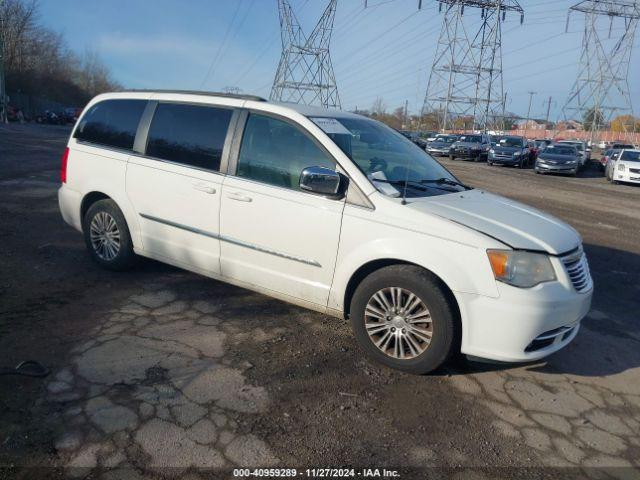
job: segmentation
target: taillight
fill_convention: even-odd
[[[64,152],[61,158],[61,163],[60,178],[62,183],[66,183],[67,177],[67,168],[69,153],[69,147],[65,148]]]

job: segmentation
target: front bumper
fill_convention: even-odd
[[[461,310],[463,333],[461,350],[463,354],[490,360],[504,362],[522,362],[538,360],[561,349],[573,340],[577,334],[581,320],[588,313],[591,303],[593,288],[584,293],[579,293],[558,281],[538,285],[530,289],[521,289],[498,283],[499,297],[494,298],[466,293],[454,292]]]
[[[456,158],[467,159],[474,159],[480,157],[486,157],[487,153],[480,150],[475,150],[465,149],[467,150],[449,149],[449,155]]]
[[[496,164],[512,165],[516,165],[520,163],[522,156],[515,157],[511,156],[507,157],[501,156],[496,156],[489,153],[488,160],[490,162]]]
[[[426,152],[432,155],[441,156],[445,156],[449,155],[449,149],[447,148],[432,148],[426,147]]]
[[[576,173],[578,169],[579,165],[578,163],[569,165],[565,164],[553,164],[545,163],[538,161],[535,165],[535,169],[542,172],[559,173]]]
[[[621,171],[615,168],[613,179],[616,181],[628,183],[640,183],[640,169],[632,169],[634,170],[638,170],[638,172],[635,172],[628,168],[623,171]]]

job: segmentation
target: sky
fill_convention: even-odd
[[[63,33],[71,48],[81,54],[88,49],[97,52],[110,69],[114,78],[127,88],[219,90],[229,86],[239,87],[244,92],[268,97],[281,53],[277,0],[40,0],[41,22],[53,29]],[[422,0],[422,9],[418,11],[418,0],[368,0],[368,7],[364,9],[364,0],[339,0],[330,52],[343,109],[369,109],[377,97],[382,97],[390,111],[408,101],[409,113],[418,113],[422,105],[443,17],[435,0]],[[527,112],[530,91],[536,92],[532,100],[531,117],[544,118],[547,102],[551,96],[551,119],[557,119],[577,75],[584,23],[579,14],[572,14],[567,34],[565,30],[568,8],[578,0],[520,0],[526,15],[522,26],[518,14],[508,15],[502,27],[503,77],[507,99],[507,110],[524,116]],[[289,0],[304,30],[310,33],[326,4],[325,0]],[[634,112],[640,111],[640,52],[637,32],[629,75]],[[480,21],[480,11],[468,8],[464,13],[471,25]],[[613,35],[621,32],[623,25],[613,24]]]

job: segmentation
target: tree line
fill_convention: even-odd
[[[88,50],[81,54],[74,52],[68,45],[62,34],[43,25],[40,20],[38,0],[0,0],[0,32],[5,74],[6,90],[9,95],[20,93],[48,100],[70,106],[83,106],[92,97],[102,92],[122,89],[120,85],[112,79],[110,72],[95,51]]]

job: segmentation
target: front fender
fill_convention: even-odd
[[[368,220],[364,217],[350,216],[345,212],[334,278],[329,297],[328,308],[344,311],[344,295],[349,281],[359,268],[368,263],[379,260],[393,260],[415,264],[428,270],[437,276],[453,291],[495,297],[499,295],[485,250],[495,245],[486,245],[484,241],[474,244],[465,242],[471,236],[480,235],[471,231],[456,235],[455,230],[462,228],[451,223],[450,234],[437,236]],[[375,236],[371,231],[375,228]]]

